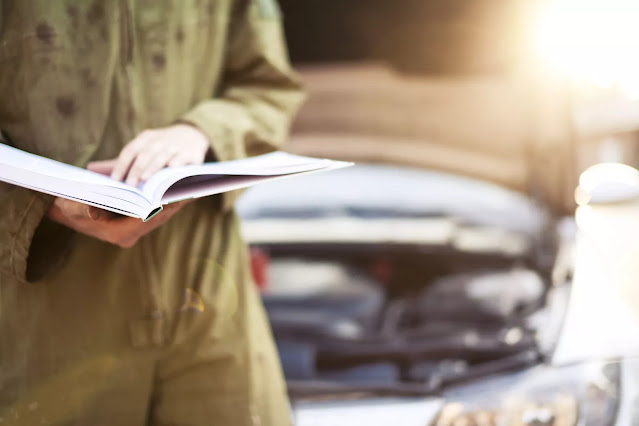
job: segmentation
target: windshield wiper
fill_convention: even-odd
[[[435,396],[440,388],[432,388],[426,384],[400,383],[383,383],[365,382],[361,383],[347,382],[304,381],[293,380],[295,381],[287,381],[288,391],[291,398],[296,399],[300,399],[306,397],[313,397],[333,395],[337,395],[341,396],[348,395],[355,397],[368,395],[383,396],[393,395],[396,396]]]
[[[377,338],[356,340],[330,339],[324,339],[318,347],[317,354],[319,362],[326,364],[352,365],[356,363],[393,360],[398,361],[409,361],[431,359],[439,360],[453,358],[483,360],[502,359],[519,354],[523,352],[536,349],[535,337],[527,333],[516,343],[505,342],[499,333],[478,331],[470,332],[465,331],[454,335],[443,336],[425,341],[406,338],[402,336],[398,338]]]
[[[407,382],[387,383],[379,383],[370,381],[360,382],[353,381],[341,382],[314,380],[297,380],[287,381],[289,395],[293,399],[298,399],[337,396],[350,396],[354,398],[368,396],[434,396],[439,394],[445,387],[459,384],[479,378],[522,369],[537,364],[543,359],[536,350],[528,350],[514,355],[472,366],[462,373],[447,375],[433,375],[427,381],[418,383]]]

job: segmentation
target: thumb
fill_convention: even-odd
[[[64,216],[74,218],[79,218],[83,217],[85,218],[89,216],[89,206],[85,204],[59,197],[55,199],[53,207],[57,208]]]
[[[105,211],[99,208],[82,203],[66,199],[59,198],[56,202],[68,216],[73,217],[77,219],[88,218],[94,221],[98,221],[105,218]]]
[[[101,174],[110,176],[114,167],[116,163],[117,159],[112,159],[110,160],[96,161],[88,163],[87,168],[89,170]]]
[[[87,213],[90,219],[94,221],[98,221],[106,218],[105,211],[101,209],[94,206],[86,206],[87,208]]]

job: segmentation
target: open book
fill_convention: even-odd
[[[350,163],[292,155],[282,152],[276,152],[250,158],[238,160],[162,169],[145,182],[135,187],[114,180],[106,176],[29,153],[4,145],[0,143],[0,180],[41,192],[70,199],[125,215],[140,218],[146,221],[161,210],[163,205],[182,200],[207,196],[247,187],[280,178],[347,167]]]

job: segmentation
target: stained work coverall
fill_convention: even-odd
[[[189,203],[161,227],[142,238],[132,249],[124,249],[75,233],[45,218],[54,197],[1,183],[0,188],[0,425],[287,425],[289,420],[285,389],[267,321],[247,269],[247,253],[239,235],[237,219],[231,209],[234,193]],[[116,158],[123,146],[143,130],[183,122],[194,124],[208,136],[216,160],[230,160],[272,151],[285,140],[291,120],[302,99],[300,85],[288,62],[275,0],[0,0],[0,128],[9,143],[21,149],[82,167],[92,160]]]

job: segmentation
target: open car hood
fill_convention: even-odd
[[[534,70],[515,70],[508,73],[455,77],[432,77],[403,75],[379,64],[347,63],[300,68],[310,97],[294,126],[292,139],[288,149],[296,153],[355,161],[411,166],[444,171],[488,181],[530,195],[556,213],[573,214],[575,205],[573,195],[580,171],[601,160],[601,156],[610,151],[601,140],[603,136],[639,127],[639,114],[627,105],[608,105],[607,114],[601,115],[603,103],[576,103],[566,80]],[[613,149],[621,161],[635,154],[630,146],[623,145]]]

